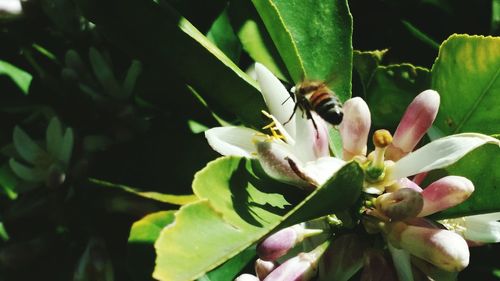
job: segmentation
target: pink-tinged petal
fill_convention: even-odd
[[[316,129],[311,119],[307,119],[299,110],[294,118],[295,122],[295,142],[293,146],[294,155],[296,155],[301,161],[306,162],[311,161],[319,157],[325,156],[329,156],[328,141],[328,134],[326,125],[324,120],[313,114],[313,117],[318,128]]]
[[[290,119],[294,112],[295,104],[288,91],[278,79],[263,65],[259,63],[255,63],[255,71],[257,76],[257,80],[260,86],[261,92],[268,108],[271,114],[276,117],[279,122],[284,125],[289,134],[295,137],[295,122],[294,118]],[[301,112],[297,112],[298,115]]]
[[[314,135],[313,142],[313,147],[316,158],[325,157],[330,156],[328,128],[326,122],[315,113],[313,111],[312,115],[315,121],[317,128]]]
[[[257,277],[253,275],[249,274],[243,274],[239,276],[233,281],[259,281],[261,280]]]
[[[466,178],[458,176],[448,176],[434,182],[430,185],[421,193],[424,200],[424,205],[422,210],[418,216],[421,217],[429,215],[449,208],[459,204],[466,200],[471,195],[474,190],[474,186],[472,182]]]
[[[388,147],[386,155],[388,159],[396,161],[413,150],[420,140],[425,134],[432,124],[437,114],[439,108],[440,100],[439,94],[435,91],[431,90],[426,90],[417,96],[408,107],[395,133],[392,144]]]
[[[329,245],[329,242],[325,242],[310,252],[306,253],[300,253],[296,256],[288,260],[281,265],[269,274],[263,281],[305,281],[312,280],[315,276],[317,271],[318,265],[319,260]]]
[[[390,186],[389,185],[386,189],[386,192],[393,192],[401,188],[409,188],[414,190],[418,192],[422,192],[423,190],[420,186],[413,181],[412,181],[407,178],[400,178],[402,179],[398,179],[395,183]]]
[[[205,131],[205,136],[210,146],[219,153],[226,156],[238,156],[250,158],[255,157],[256,148],[253,141],[255,140],[264,139],[264,137],[258,135],[260,133],[255,130],[243,127],[232,127],[217,127]]]
[[[453,135],[436,140],[405,156],[398,161],[386,171],[386,180],[391,181],[432,170],[446,167],[456,162],[468,153],[478,147],[488,143],[500,145],[500,141],[487,135],[472,133],[464,133]]]
[[[365,101],[359,97],[355,97],[345,102],[343,106],[343,110],[344,116],[339,128],[343,144],[343,160],[350,160],[357,155],[365,155],[366,151],[367,141],[371,123],[371,117],[369,109]]]
[[[428,173],[426,172],[422,173],[421,173],[414,176],[412,180],[415,184],[420,185],[425,179],[426,178]]]
[[[298,236],[299,238],[298,230],[294,227],[287,227],[273,234],[266,238],[261,242],[257,246],[257,254],[259,258],[265,261],[274,261],[283,256],[296,245],[299,241]]]
[[[320,262],[319,269],[319,276],[318,281],[327,281],[332,280],[347,281],[359,271],[363,265],[364,252],[366,248],[366,243],[360,235],[354,234],[345,234],[336,238],[324,254]]]
[[[421,193],[412,189],[408,188],[402,188],[393,192],[381,194],[375,201],[375,207],[385,215],[393,220],[401,220],[414,217],[418,215],[421,211],[423,206],[423,199]]]
[[[255,263],[255,271],[257,276],[259,280],[262,280],[269,275],[269,273],[273,271],[278,265],[274,262],[270,261],[266,261],[261,259],[257,259]]]
[[[451,271],[461,271],[469,264],[469,250],[466,241],[459,235],[451,231],[447,230],[414,226],[406,224],[402,222],[388,223],[386,229],[387,236],[391,244],[395,246],[406,250],[413,255],[425,260],[444,270]]]
[[[257,154],[260,164],[267,175],[276,180],[303,188],[312,189],[317,183],[304,172],[303,164],[294,156],[287,145],[268,141],[264,141],[256,143],[257,150]]]
[[[257,245],[257,253],[259,257],[263,260],[268,261],[274,261],[288,253],[288,252],[299,243],[303,241],[304,238],[316,235],[321,233],[324,231],[317,229],[308,229],[302,224],[298,224],[293,226],[282,229],[277,232],[272,234],[266,238]]]

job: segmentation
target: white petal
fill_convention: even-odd
[[[473,133],[463,133],[442,138],[434,141],[407,155],[395,163],[395,165],[388,171],[388,175],[386,179],[390,181],[428,171],[446,167],[456,162],[468,153],[478,147],[487,143],[491,143],[500,145],[500,141],[494,138],[485,135]]]
[[[305,174],[314,179],[317,183],[321,185],[325,183],[330,177],[342,167],[345,163],[344,161],[338,158],[332,157],[323,157],[314,161],[306,162],[304,169]]]
[[[393,263],[397,273],[399,280],[414,281],[411,265],[410,259],[410,255],[407,250],[402,249],[398,249],[393,246],[388,242],[387,245],[390,253],[392,257]]]
[[[268,176],[279,181],[300,187],[312,187],[313,180],[310,180],[304,173],[303,164],[294,156],[290,150],[290,146],[286,144],[272,141],[264,141],[256,143],[258,158],[261,166]]]
[[[313,161],[318,157],[315,148],[316,141],[319,136],[319,132],[315,129],[312,121],[302,116],[301,112],[298,111],[293,119],[295,120],[295,129],[296,133],[295,138],[295,144],[293,148],[294,154],[303,162]],[[315,122],[319,125],[317,130],[325,130],[326,125],[320,123],[325,121],[318,117],[319,118],[315,118]],[[329,137],[325,133],[323,137]]]
[[[255,140],[263,139],[266,137],[259,136],[260,132],[244,127],[217,127],[205,131],[205,136],[207,139],[209,144],[214,150],[223,155],[229,155],[246,157],[249,158],[256,156],[252,154],[257,151],[254,144]]]
[[[463,234],[466,239],[477,242],[488,243],[493,243],[500,242],[500,222],[497,220],[500,220],[500,212],[496,212],[498,213],[493,213],[480,215],[470,216],[464,217],[464,225],[466,229]]]
[[[284,125],[289,134],[293,137],[295,137],[295,130],[294,117],[287,124],[287,122],[294,113],[295,104],[289,93],[279,80],[263,65],[259,63],[255,63],[255,70],[262,94],[268,108],[271,114],[276,117],[278,121]]]

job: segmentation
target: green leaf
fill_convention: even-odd
[[[500,131],[498,120],[500,120],[500,100],[498,96],[500,89],[500,37],[491,37],[460,35],[453,35],[441,45],[438,58],[432,68],[432,88],[438,91],[441,97],[440,111],[434,124],[447,134],[474,131],[486,134],[494,134]]]
[[[291,81],[287,70],[284,63],[279,54],[272,40],[255,8],[249,1],[243,0],[234,0],[230,2],[229,9],[229,15],[232,23],[243,48],[253,60],[266,66],[275,76],[284,81]]]
[[[150,214],[132,224],[128,240],[128,247],[127,252],[129,268],[135,280],[153,280],[151,276],[154,266],[155,256],[154,243],[158,237],[162,229],[173,222],[175,217],[174,216],[175,211],[162,211]]]
[[[32,75],[29,73],[7,62],[0,60],[0,75],[6,75],[10,77],[22,91],[25,94],[27,94],[32,80]]]
[[[354,50],[353,55],[353,68],[359,76],[363,91],[362,98],[366,99],[368,87],[369,84],[377,67],[381,64],[383,57],[388,50],[387,48],[383,50],[363,51]]]
[[[15,174],[20,178],[26,181],[31,182],[40,182],[44,181],[47,175],[47,171],[39,168],[32,168],[20,163],[14,159],[12,157],[9,162],[9,165]]]
[[[305,79],[326,80],[343,102],[351,96],[352,44],[352,18],[346,0],[336,1],[312,1],[290,0],[252,0],[269,32],[294,81],[299,82]]]
[[[201,94],[210,105],[216,105],[238,116],[246,125],[259,127],[263,124],[260,113],[265,106],[255,81],[238,68],[232,61],[189,22],[166,4],[161,8],[151,1],[131,0],[76,0],[80,7],[93,22],[98,25],[101,31],[126,51],[149,63],[156,65],[159,69],[166,68],[174,72]],[[148,15],[148,21],[144,20],[144,15]],[[175,92],[168,92],[175,98]]]
[[[61,147],[63,135],[63,131],[61,122],[59,121],[57,117],[53,117],[50,121],[46,131],[46,141],[47,151],[50,155],[54,156],[58,156],[59,155],[59,151]]]
[[[99,51],[92,46],[89,51],[89,57],[92,68],[95,75],[97,79],[109,95],[116,98],[122,98],[121,88],[113,72],[112,68],[105,59],[103,55]]]
[[[294,201],[293,192],[297,192],[296,188],[275,182],[265,177],[260,177],[256,162],[236,157],[224,157],[211,162],[203,170],[196,174],[193,186],[195,193],[202,201],[183,206],[176,215],[176,223],[170,227],[163,230],[155,245],[157,252],[156,268],[153,276],[158,279],[176,281],[196,279],[239,253],[278,226],[284,226],[319,217],[330,213],[347,209],[359,196],[362,187],[363,173],[357,163],[350,163],[345,166],[322,187],[312,193],[292,210],[291,205]]]
[[[26,161],[31,164],[35,164],[41,160],[48,157],[47,153],[35,142],[31,139],[27,133],[23,130],[20,127],[16,126],[13,131],[13,142],[16,149],[20,156]]]
[[[498,146],[492,145],[486,145],[473,151],[456,163],[445,170],[437,171],[435,177],[440,177],[444,174],[463,176],[469,179],[473,182],[475,189],[471,196],[464,202],[454,207],[443,211],[435,215],[436,218],[449,218],[500,211],[500,192],[498,192],[500,175],[500,170],[497,168],[500,167],[500,150]]]
[[[67,128],[61,141],[61,146],[59,149],[58,159],[64,163],[66,165],[68,165],[70,161],[73,149],[74,141],[74,137],[72,128]]]
[[[211,41],[233,61],[233,62],[238,63],[240,57],[241,51],[241,46],[237,37],[229,21],[228,15],[226,9],[216,20],[211,27],[207,34],[207,38]]]
[[[438,127],[445,135],[473,131],[488,134],[494,134],[500,131],[498,120],[500,120],[500,114],[498,110],[500,103],[498,96],[500,88],[500,38],[462,35],[453,35],[441,45],[439,56],[432,69],[432,86],[441,94],[441,107],[434,125]],[[434,173],[434,176],[445,174],[465,176],[474,183],[475,190],[471,197],[462,204],[439,213],[436,217],[444,218],[461,216],[496,211],[500,211],[500,196],[498,192],[500,173],[495,167],[500,167],[499,149],[495,146],[488,145],[477,149],[452,166]]]
[[[142,71],[142,66],[141,62],[137,60],[133,60],[128,70],[122,86],[123,90],[123,97],[126,98],[131,96],[135,87],[138,78]]]
[[[430,85],[430,75],[427,69],[420,67],[416,67],[410,64],[399,64],[401,65],[378,66],[375,70],[368,86],[367,95],[367,102],[371,111],[372,123],[375,128],[385,128],[390,129],[396,127],[404,113],[406,107],[410,104],[414,97],[424,90],[428,89]]]
[[[246,249],[220,266],[201,277],[196,281],[230,281],[234,280],[238,273],[242,271],[245,266],[251,261],[253,260],[256,254],[256,250],[254,246]]]
[[[194,195],[177,195],[165,194],[157,192],[149,191],[139,191],[138,189],[128,186],[109,182],[93,178],[89,178],[88,181],[99,186],[113,189],[117,189],[140,196],[146,198],[155,200],[161,202],[176,205],[183,205],[194,202],[198,201],[198,197]]]
[[[433,39],[413,25],[409,22],[404,20],[402,20],[403,25],[405,26],[412,35],[421,41],[434,49],[438,50],[439,48],[439,44]]]

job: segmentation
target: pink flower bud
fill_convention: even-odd
[[[466,241],[459,235],[451,231],[434,228],[430,228],[408,225],[402,222],[387,223],[385,229],[388,239],[393,246],[407,250],[411,254],[427,261],[444,270],[451,271],[461,271],[469,264],[469,250]]]
[[[448,176],[434,182],[422,191],[424,205],[422,210],[418,216],[423,217],[454,206],[463,202],[471,195],[474,190],[474,186],[472,182],[465,177],[455,176]]]
[[[305,238],[312,235],[321,233],[321,230],[306,229],[303,225],[300,224],[285,228],[269,236],[259,243],[257,247],[257,253],[259,257],[263,260],[268,261],[274,261],[279,258],[283,256]]]
[[[259,281],[260,279],[253,275],[249,274],[243,274],[239,276],[233,281]]]
[[[344,116],[339,128],[343,143],[343,160],[350,160],[357,155],[366,155],[366,147],[371,121],[371,117],[369,109],[365,101],[358,97],[356,97],[344,102],[343,109]]]
[[[306,253],[300,253],[296,256],[288,260],[273,271],[263,280],[265,281],[305,281],[312,280],[316,274],[319,260],[329,245],[329,240],[314,249],[310,252]]]
[[[263,280],[266,276],[276,268],[277,264],[271,261],[265,261],[261,259],[257,259],[255,263],[255,270],[256,274],[259,279],[259,280]]]
[[[423,205],[423,201],[421,193],[410,188],[402,188],[393,192],[380,195],[376,200],[375,203],[376,208],[388,217],[394,220],[401,220],[417,216],[421,212]]]
[[[439,108],[440,100],[439,94],[433,90],[426,90],[417,96],[408,107],[395,132],[392,144],[388,148],[386,152],[386,157],[391,160],[396,161],[413,150],[420,140],[431,126],[437,114]]]

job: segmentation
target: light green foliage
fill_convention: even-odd
[[[25,94],[27,94],[32,80],[32,75],[29,73],[5,61],[0,60],[0,75],[6,75],[10,77],[23,92]]]
[[[321,80],[326,81],[343,102],[351,96],[352,45],[351,41],[352,31],[352,18],[347,5],[347,1],[323,1],[319,2],[294,0],[252,0],[275,44],[292,78],[296,83],[306,79]]]
[[[150,214],[137,221],[132,225],[128,239],[128,260],[131,273],[133,274],[136,280],[152,280],[151,276],[155,258],[154,243],[158,237],[162,229],[174,221],[174,215],[175,211],[162,211]]]
[[[500,132],[500,97],[500,38],[462,35],[453,35],[441,45],[439,56],[432,69],[432,87],[440,93],[441,99],[441,106],[436,120],[434,124],[447,135],[457,133],[474,131],[486,134],[494,134]],[[437,215],[439,217],[453,217],[495,211],[500,211],[500,193],[498,192],[500,175],[498,168],[500,165],[499,148],[492,145],[488,145],[479,148],[442,172],[448,174],[465,176],[475,184],[475,190],[471,198],[458,206],[447,210]]]
[[[432,88],[438,91],[441,97],[441,107],[435,125],[447,134],[474,131],[486,134],[494,134],[500,131],[498,123],[500,119],[500,101],[499,97],[500,89],[500,38],[462,35],[453,35],[442,44],[438,57],[432,69]]]
[[[292,195],[296,188],[273,182],[268,179],[257,176],[258,170],[251,161],[234,157],[224,157],[212,162],[196,175],[193,185],[195,193],[202,201],[183,206],[176,215],[176,223],[171,227],[164,229],[156,243],[157,257],[154,277],[161,280],[190,280],[195,279],[239,253],[276,227],[289,225],[328,214],[332,212],[344,210],[353,204],[360,194],[363,180],[362,171],[356,163],[346,165],[322,187],[318,189],[292,209]]]

